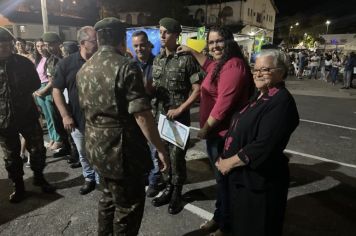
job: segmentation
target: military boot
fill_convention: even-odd
[[[13,184],[14,188],[14,192],[9,196],[9,201],[12,203],[18,203],[22,201],[25,197],[25,191],[24,182],[22,178],[18,180],[15,180]]]
[[[52,185],[47,182],[43,175],[43,173],[36,173],[34,174],[33,185],[41,187],[42,192],[47,193],[54,193],[56,190],[56,188]]]
[[[170,202],[173,190],[173,185],[171,184],[167,184],[167,185],[161,196],[157,197],[152,200],[152,205],[156,207],[158,207],[169,203]]]
[[[169,204],[168,210],[169,214],[176,214],[180,212],[183,208],[182,193],[182,185],[175,185],[174,188],[172,195],[172,197]]]

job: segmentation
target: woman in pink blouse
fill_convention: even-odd
[[[34,92],[34,96],[37,103],[40,107],[42,112],[44,115],[47,125],[50,140],[48,148],[54,150],[58,149],[62,147],[62,141],[60,136],[56,130],[54,123],[56,118],[52,94],[52,86],[47,76],[46,67],[46,62],[47,58],[46,52],[44,49],[44,43],[41,38],[35,42],[36,51],[35,52],[35,65],[41,81],[41,88]]]
[[[229,218],[227,206],[228,197],[226,193],[227,188],[227,184],[223,177],[215,167],[215,163],[223,150],[224,142],[224,136],[228,129],[233,112],[242,108],[248,101],[249,97],[253,94],[254,88],[251,71],[249,66],[231,32],[224,27],[211,27],[207,35],[207,46],[212,59],[186,46],[180,46],[177,52],[190,52],[197,60],[206,74],[201,86],[200,109],[200,123],[201,129],[198,134],[198,138],[206,139],[207,152],[214,171],[217,182],[217,195],[216,208],[213,219],[200,226],[203,229],[210,232],[216,232],[211,235],[223,235],[229,232]]]

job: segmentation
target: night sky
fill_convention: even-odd
[[[330,26],[332,33],[356,33],[356,0],[274,0],[279,11],[277,15],[276,28],[283,27],[289,27],[290,23],[289,21],[290,17],[297,16],[295,19],[305,25],[307,25],[312,18],[316,15],[319,15],[323,22],[327,20],[331,20],[332,25]]]
[[[284,16],[293,15],[298,13],[311,14],[321,14],[330,17],[336,17],[345,15],[356,14],[356,0],[274,0],[276,4],[279,11],[279,15],[282,17]]]

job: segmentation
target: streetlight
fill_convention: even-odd
[[[325,23],[327,28],[326,33],[327,34],[328,34],[328,30],[329,26],[331,23],[331,21],[327,20]]]
[[[46,0],[41,0],[41,9],[43,24],[43,30],[45,34],[48,30],[48,15],[47,11]]]

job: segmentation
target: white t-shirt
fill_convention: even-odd
[[[313,67],[319,67],[320,65],[320,57],[318,56],[312,56],[311,59],[310,66]]]

